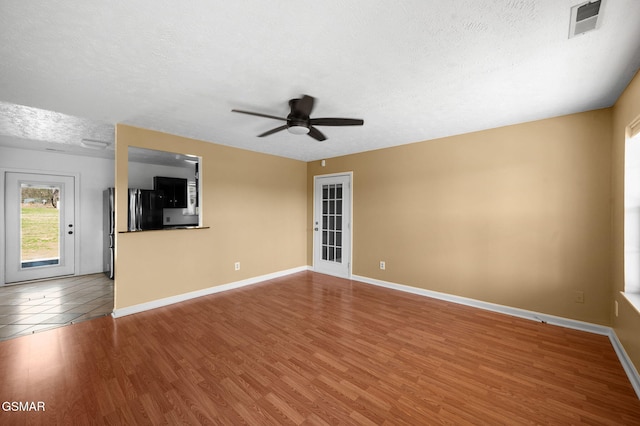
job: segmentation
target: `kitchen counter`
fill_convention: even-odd
[[[202,226],[192,225],[194,226],[186,225],[173,225],[171,226],[166,226],[161,229],[146,230],[132,231],[119,231],[118,234],[129,233],[152,232],[162,231],[179,230],[183,230],[208,229],[211,227],[207,226]]]

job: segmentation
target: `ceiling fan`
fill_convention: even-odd
[[[307,95],[303,95],[302,98],[290,99],[289,104],[292,112],[285,118],[254,112],[232,109],[232,112],[242,113],[262,117],[286,121],[286,124],[258,135],[258,137],[264,137],[286,129],[291,133],[296,134],[307,134],[320,142],[327,138],[318,130],[313,126],[346,126],[363,125],[364,121],[362,119],[340,118],[309,118],[313,108],[315,99]]]

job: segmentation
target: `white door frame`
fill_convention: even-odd
[[[313,250],[312,259],[314,272],[329,273],[324,271],[318,270],[317,260],[321,254],[318,252],[320,245],[321,237],[320,230],[316,231],[317,226],[315,222],[320,222],[318,215],[320,207],[317,202],[318,195],[316,192],[317,184],[319,179],[337,177],[346,177],[348,181],[348,187],[349,199],[347,204],[348,210],[348,214],[345,218],[347,223],[343,228],[343,234],[347,236],[349,240],[349,245],[347,250],[342,254],[348,256],[347,261],[347,275],[336,275],[345,278],[351,278],[352,273],[353,245],[353,171],[348,172],[344,172],[321,175],[314,176],[313,187],[313,219],[312,223],[313,241]]]
[[[74,215],[75,221],[74,244],[76,248],[74,256],[75,270],[74,275],[79,275],[80,263],[80,255],[79,242],[81,238],[81,231],[80,200],[79,196],[80,192],[80,177],[79,173],[60,170],[25,169],[5,167],[0,169],[0,187],[2,191],[0,198],[0,224],[0,271],[6,271],[6,239],[4,222],[6,224],[5,209],[5,198],[4,194],[5,188],[5,176],[7,172],[13,173],[40,174],[62,176],[74,177]],[[0,273],[0,286],[6,285],[4,273]]]

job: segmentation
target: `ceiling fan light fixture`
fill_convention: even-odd
[[[301,125],[292,125],[287,128],[287,129],[290,133],[298,135],[308,134],[310,130],[308,127]]]

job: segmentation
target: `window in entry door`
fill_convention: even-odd
[[[343,218],[342,214],[343,208],[343,189],[342,184],[331,184],[322,186],[322,259],[338,263],[342,263],[342,244]]]

